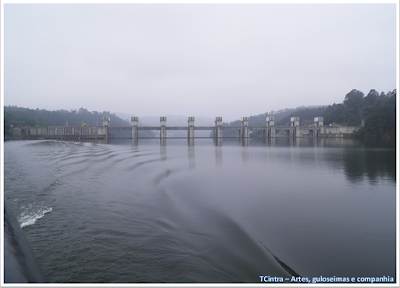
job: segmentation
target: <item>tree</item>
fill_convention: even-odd
[[[364,107],[364,112],[368,112],[378,101],[380,96],[378,92],[375,90],[373,88],[363,100],[362,106]]]
[[[357,132],[357,137],[362,138],[369,138],[392,139],[396,139],[396,90],[388,92],[386,95],[382,92],[379,96],[379,94],[374,92],[368,94],[369,99],[364,101],[365,105],[369,106],[364,106],[365,122],[364,127]]]
[[[346,109],[346,121],[350,126],[355,125],[360,125],[360,124],[363,119],[363,103],[364,93],[358,90],[354,89],[347,94],[346,95],[343,103]]]

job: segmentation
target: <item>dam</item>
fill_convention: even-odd
[[[266,122],[264,126],[249,126],[249,117],[241,117],[241,126],[228,126],[222,125],[222,117],[215,117],[215,126],[195,126],[195,117],[188,117],[188,126],[167,126],[167,117],[160,117],[160,126],[139,126],[139,117],[131,117],[131,126],[110,126],[111,121],[110,117],[106,116],[102,118],[102,126],[90,126],[84,125],[80,127],[68,126],[68,122],[65,126],[58,126],[36,127],[24,126],[12,127],[12,140],[73,140],[77,141],[86,140],[106,140],[112,138],[111,131],[119,131],[126,130],[131,131],[131,138],[134,140],[139,139],[139,130],[149,130],[159,132],[159,139],[167,139],[167,130],[187,130],[187,139],[195,139],[195,130],[210,130],[210,138],[224,138],[223,133],[224,130],[230,130],[237,131],[236,137],[244,139],[249,138],[251,133],[255,131],[261,131],[259,138],[267,138],[267,139],[280,137],[293,138],[345,138],[350,137],[353,133],[361,128],[360,126],[323,126],[323,117],[314,117],[314,125],[306,126],[300,126],[300,117],[291,117],[290,122],[290,126],[275,126],[275,120],[273,116],[266,117]]]

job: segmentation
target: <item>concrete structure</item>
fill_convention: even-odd
[[[217,138],[222,138],[222,117],[215,117],[215,130],[214,137]]]
[[[267,127],[271,127],[275,126],[275,121],[273,116],[268,116],[270,117],[266,117],[266,125]]]
[[[242,117],[241,120],[241,129],[239,137],[244,138],[248,138],[249,136],[249,117]]]
[[[160,117],[160,137],[161,139],[165,139],[166,137],[166,124],[167,118],[165,117]]]
[[[131,117],[132,133],[132,139],[137,139],[138,137],[138,117]]]
[[[135,142],[139,137],[139,130],[160,130],[160,138],[163,142],[167,137],[166,130],[188,130],[188,139],[193,142],[195,135],[195,130],[209,130],[214,132],[215,139],[219,141],[223,137],[222,130],[237,130],[239,139],[248,139],[251,131],[261,130],[264,138],[269,139],[278,137],[295,138],[340,138],[349,137],[354,132],[362,127],[356,126],[323,126],[323,117],[315,117],[313,126],[299,126],[300,122],[300,117],[291,117],[291,127],[275,126],[275,122],[274,117],[267,117],[265,126],[249,126],[249,117],[242,117],[240,127],[228,126],[222,126],[222,117],[215,117],[215,126],[201,126],[197,127],[194,125],[195,117],[188,117],[188,126],[168,127],[166,117],[160,117],[160,126],[156,127],[153,126],[149,127],[139,126],[139,121],[138,117],[131,117],[131,126],[117,127],[110,126],[110,117],[103,117],[103,126],[89,126],[77,127],[67,126],[31,127],[12,127],[13,139],[49,139],[72,140],[101,140],[108,139],[112,130],[131,130],[132,134],[132,138]]]
[[[319,127],[323,126],[323,117],[315,117],[314,120],[314,125],[315,127]]]
[[[18,140],[46,140],[50,139],[57,140],[104,140],[108,138],[108,126],[96,127],[87,126],[85,127],[61,126],[50,126],[46,127],[12,127],[13,139]]]
[[[318,131],[319,131],[318,137],[325,138],[344,138],[352,134],[357,131],[362,127],[358,126],[322,126],[324,127],[319,127]]]
[[[264,130],[263,137],[268,138],[275,138],[275,120],[273,116],[268,116],[270,117],[266,117],[266,130]]]
[[[194,127],[195,117],[188,117],[188,137],[189,139],[193,139],[194,137]]]
[[[108,127],[110,123],[110,117],[106,116],[105,116],[102,118],[103,126],[107,126]]]
[[[300,118],[298,117],[291,117],[290,120],[290,127],[297,127],[299,126]]]

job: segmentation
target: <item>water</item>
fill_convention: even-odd
[[[248,146],[240,145],[237,139],[223,139],[222,145],[215,145],[211,139],[195,139],[195,145],[191,146],[183,139],[167,139],[166,145],[160,145],[160,140],[140,140],[137,146],[126,140],[115,140],[108,144],[53,141],[11,141],[4,144],[4,194],[17,217],[49,282],[107,282],[128,283],[147,282],[222,283],[262,282],[260,276],[282,277],[289,284],[292,276],[312,277],[395,277],[396,270],[396,152],[394,148],[379,146],[368,146],[362,143],[344,139],[300,140],[277,139],[268,144],[251,139]]]

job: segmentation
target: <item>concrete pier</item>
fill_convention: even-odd
[[[241,120],[241,130],[240,134],[241,138],[248,138],[249,136],[249,117],[242,117]]]
[[[323,127],[323,117],[315,117],[314,120],[314,127]],[[311,129],[310,132],[310,136],[313,138],[319,138],[320,136],[320,129],[314,129],[311,133]]]
[[[215,130],[214,137],[217,138],[222,138],[222,117],[215,117]]]
[[[166,139],[166,124],[167,118],[165,117],[160,117],[160,139]]]
[[[132,133],[132,139],[138,139],[138,117],[131,117]]]
[[[315,127],[319,127],[323,126],[323,117],[315,117],[314,120],[314,125]]]
[[[273,116],[268,116],[270,117],[266,117],[266,129],[264,131],[264,137],[267,138],[275,138],[275,120]]]
[[[189,139],[193,139],[194,137],[194,127],[195,117],[188,117],[188,137]]]
[[[289,137],[293,138],[297,138],[300,137],[300,129],[296,128],[299,127],[300,119],[299,117],[291,117],[290,122],[290,127],[291,129],[289,131]]]
[[[300,118],[298,117],[291,117],[290,120],[290,127],[295,127],[299,126]]]

